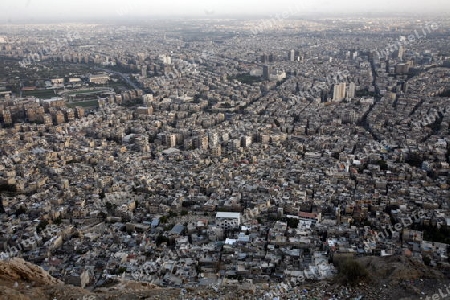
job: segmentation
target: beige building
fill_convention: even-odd
[[[89,81],[90,83],[99,84],[106,84],[110,79],[109,75],[105,74],[95,74],[97,75],[90,74],[89,77]]]

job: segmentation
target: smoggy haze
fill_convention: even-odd
[[[300,14],[315,12],[334,13],[373,12],[418,12],[422,13],[443,12],[450,12],[450,0],[431,0],[427,1],[419,0],[380,0],[376,1],[344,0],[333,1],[327,0],[319,0],[312,3],[308,1],[281,0],[275,1],[245,0],[198,0],[194,1],[178,0],[154,1],[135,0],[131,1],[111,0],[107,1],[95,0],[80,0],[69,2],[65,2],[50,0],[1,0],[0,5],[1,13],[0,22],[30,21],[37,20],[59,20],[63,19],[72,20],[90,19],[110,17],[163,16],[195,16],[252,15],[266,15],[294,11]]]

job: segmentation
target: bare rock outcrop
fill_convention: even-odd
[[[44,270],[40,267],[31,263],[27,262],[20,258],[14,258],[9,260],[4,261],[0,261],[0,280],[9,281],[24,281],[31,282],[37,285],[51,285],[62,284],[63,282],[51,276]]]

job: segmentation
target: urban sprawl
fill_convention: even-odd
[[[289,15],[286,19],[268,20],[192,20],[150,21],[142,25],[125,24],[5,25],[0,26],[0,260],[19,256],[38,265],[57,278],[80,287],[96,287],[113,278],[151,282],[161,286],[188,287],[236,284],[249,289],[269,281],[299,285],[305,281],[331,278],[337,273],[333,260],[350,257],[403,255],[435,267],[448,262],[450,214],[449,174],[450,170],[450,59],[449,20],[445,18],[424,19],[376,17],[302,19]]]

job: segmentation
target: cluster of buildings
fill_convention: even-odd
[[[144,33],[137,28],[114,28],[114,36],[130,37],[130,41],[103,47],[101,56],[88,28],[68,47],[73,63],[88,63],[131,70],[131,79],[141,88],[98,95],[99,108],[86,113],[82,107],[68,108],[63,97],[44,100],[21,98],[12,93],[0,100],[0,138],[7,142],[0,145],[1,228],[0,258],[20,256],[41,266],[53,276],[79,286],[98,286],[111,277],[148,281],[164,286],[184,286],[209,285],[235,280],[253,283],[288,282],[294,284],[333,277],[336,271],[331,262],[359,255],[405,255],[437,267],[448,264],[448,240],[431,240],[429,230],[446,230],[450,225],[449,188],[449,128],[450,105],[444,93],[450,89],[448,60],[439,50],[449,41],[431,35],[418,44],[381,58],[374,54],[376,39],[363,39],[363,34],[344,32],[330,25],[332,36],[319,33],[292,38],[292,34],[244,36],[216,41],[190,41],[149,30]],[[21,56],[13,35],[6,45],[0,44],[0,55]],[[111,78],[108,72],[89,77],[92,82],[107,85]],[[272,70],[280,70],[281,78],[271,78]],[[159,42],[146,43],[144,37],[155,37]],[[204,56],[205,47],[211,50]]]
[[[33,97],[26,99],[15,99],[3,100],[0,105],[0,119],[4,127],[13,126],[20,130],[22,127],[26,128],[31,126],[35,130],[45,131],[47,127],[73,121],[75,118],[79,119],[84,117],[85,111],[83,107],[67,108],[64,99],[60,97],[55,97],[48,99],[37,99]]]

